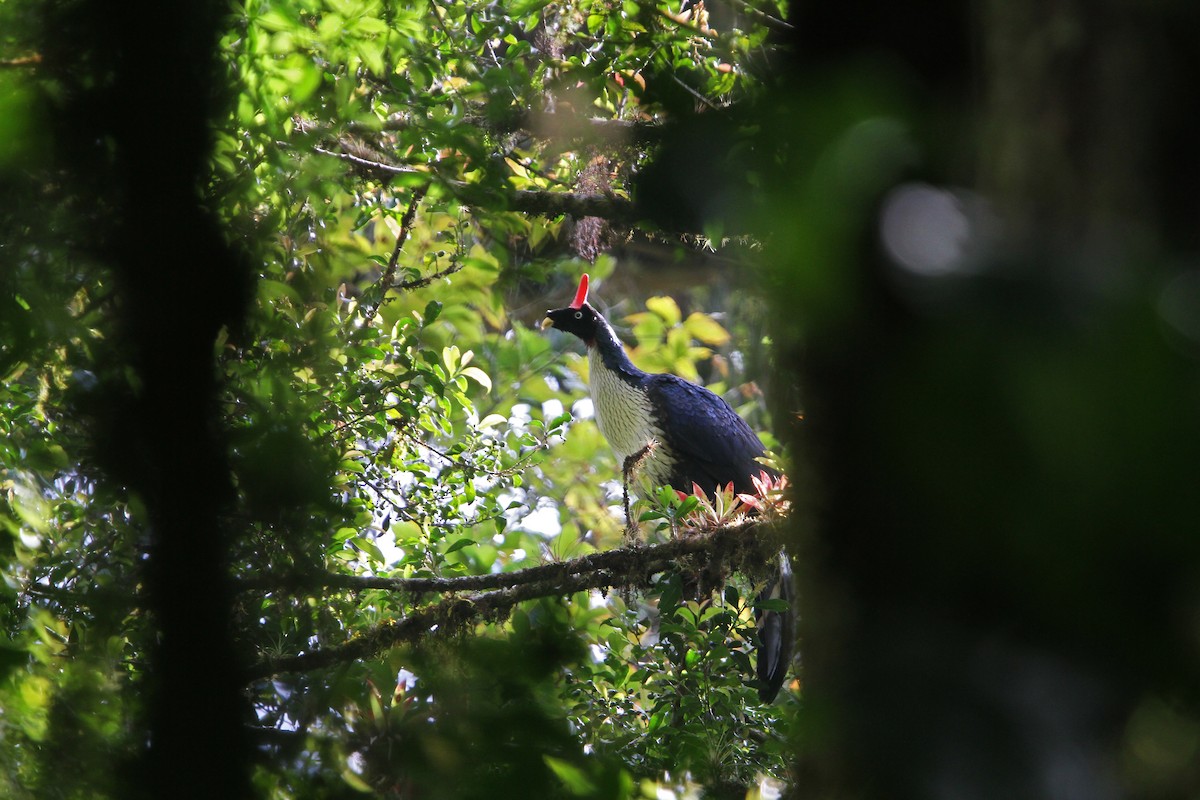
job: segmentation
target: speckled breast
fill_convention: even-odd
[[[666,450],[662,432],[653,422],[652,408],[648,396],[636,386],[626,381],[617,373],[606,367],[594,347],[589,353],[590,389],[595,407],[598,426],[622,463],[629,456],[639,451],[653,440],[659,444],[644,462],[637,475],[655,485],[665,484],[673,462]]]

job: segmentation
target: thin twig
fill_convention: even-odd
[[[417,175],[429,177],[431,173],[427,170],[423,170],[410,167],[403,167],[372,160],[351,153],[334,151],[318,146],[313,146],[313,151],[319,154],[336,158],[361,166],[373,172],[394,175],[402,175],[406,176]]]
[[[392,288],[401,291],[409,291],[424,287],[437,280],[446,277],[459,271],[463,268],[464,262],[460,259],[455,259],[449,266],[435,273],[425,276],[404,281],[392,286]]]
[[[480,475],[498,479],[505,478],[522,471],[526,463],[541,450],[548,449],[549,445],[543,442],[522,456],[509,467],[499,470],[492,470],[456,459],[448,453],[432,445],[427,441],[412,435],[407,429],[411,424],[409,420],[395,419],[389,419],[390,424],[396,429],[397,433],[416,447],[426,449],[472,477]]]
[[[401,250],[408,237],[414,221],[417,208],[428,190],[428,184],[413,190],[412,196],[402,219],[395,246],[386,269],[381,279],[382,290],[379,301],[364,313],[364,324],[370,325],[387,293],[392,288],[406,288],[402,286],[394,286],[395,275]]]
[[[676,75],[672,75],[672,80],[678,85],[689,93],[699,102],[712,110],[719,110],[720,107],[711,100],[689,85]]]
[[[503,134],[525,131],[539,137],[548,134],[570,140],[580,139],[623,144],[634,142],[652,142],[662,138],[661,124],[652,120],[631,120],[535,110],[498,120],[468,112],[461,123],[484,129],[490,133]],[[407,113],[383,121],[367,122],[349,122],[335,125],[323,124],[297,117],[296,130],[315,138],[335,139],[343,133],[361,136],[409,130],[415,124]]]

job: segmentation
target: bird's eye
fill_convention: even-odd
[[[576,311],[574,315],[576,319],[582,319],[583,315],[582,311]]]

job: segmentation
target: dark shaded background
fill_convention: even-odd
[[[972,5],[805,4],[797,10],[796,61],[768,110],[767,153],[783,154],[786,165],[762,214],[764,234],[784,243],[788,253],[766,269],[786,366],[798,387],[781,412],[803,409],[791,440],[811,474],[800,484],[811,516],[795,533],[802,557],[804,726],[795,796],[1033,798],[1194,797],[1199,790],[1200,498],[1196,482],[1200,442],[1196,259],[1198,203],[1197,7],[1192,4],[986,2]],[[957,200],[954,213],[935,202],[910,208],[896,231],[882,222],[898,208],[898,186]]]
[[[159,636],[151,655],[144,722],[150,747],[125,768],[124,796],[234,798],[250,795],[246,707],[232,641],[227,562],[232,533],[222,515],[233,498],[226,443],[218,429],[213,351],[215,336],[223,325],[237,332],[253,276],[248,259],[231,245],[202,199],[209,172],[212,122],[229,101],[227,82],[217,69],[216,44],[225,6],[215,2],[113,4],[70,0],[43,4],[41,55],[47,74],[61,83],[47,120],[56,148],[58,173],[73,203],[66,231],[79,257],[109,263],[117,285],[110,300],[121,331],[96,364],[99,385],[82,410],[94,419],[100,465],[144,505],[149,531],[146,566],[147,610],[156,619]]]

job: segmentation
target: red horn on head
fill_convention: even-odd
[[[570,307],[577,309],[582,307],[587,300],[587,296],[589,284],[589,277],[587,273],[583,274],[575,297]]]

